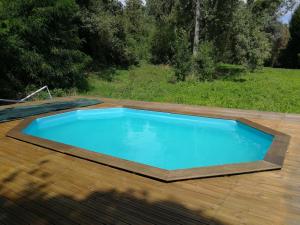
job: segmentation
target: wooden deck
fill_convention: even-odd
[[[6,133],[21,122],[15,121],[0,124],[0,225],[31,225],[84,224],[88,225],[109,224],[134,224],[138,225],[155,224],[206,224],[225,225],[229,224],[288,225],[300,225],[300,116],[288,114],[266,113],[251,111],[201,107],[156,103],[150,103],[104,99],[106,103],[125,104],[146,107],[150,104],[163,109],[182,109],[190,111],[242,117],[287,134],[291,136],[290,142],[282,170],[231,176],[166,183],[161,182],[56,152],[6,137]]]

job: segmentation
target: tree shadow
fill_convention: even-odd
[[[106,81],[111,82],[114,80],[118,73],[117,74],[117,69],[114,67],[105,67],[107,68],[103,68],[95,70],[92,74],[96,76],[98,78]]]
[[[192,210],[187,208],[181,204],[172,200],[160,201],[150,201],[147,191],[139,192],[130,189],[124,192],[121,192],[114,189],[103,191],[92,191],[83,199],[78,199],[75,194],[55,194],[50,187],[51,183],[48,179],[41,183],[26,181],[18,191],[19,179],[22,179],[24,171],[17,170],[8,175],[0,181],[0,225],[35,225],[40,224],[44,225],[73,224],[85,224],[89,225],[110,224],[135,224],[139,225],[152,224],[196,224],[223,225],[220,221],[208,217],[200,210]],[[29,175],[39,173],[38,168],[25,173]],[[49,173],[45,174],[42,172],[44,178],[51,177]],[[57,188],[64,188],[61,185]],[[10,188],[11,186],[16,188]]]
[[[244,66],[234,65],[229,65],[225,64],[223,65],[219,65],[217,69],[217,79],[228,81],[236,82],[241,83],[246,82],[247,80],[243,78],[240,77],[247,72],[247,70]]]

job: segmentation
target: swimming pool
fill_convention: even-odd
[[[257,163],[263,164],[275,139],[275,135],[238,120],[214,118],[209,117],[162,112],[121,107],[78,110],[32,119],[22,126],[21,134],[33,143],[60,151],[83,158],[96,161],[144,175],[163,179],[159,173],[165,173],[164,177],[168,176],[168,179],[172,180],[172,172],[179,174],[190,174],[196,171],[203,175],[208,168],[223,170],[225,174],[235,173],[233,168],[238,168],[237,172],[245,172],[239,167],[244,164],[248,169],[256,171],[260,169]],[[271,169],[279,167],[272,164]],[[209,174],[221,174],[217,172]],[[54,148],[59,148],[63,146],[61,150]]]

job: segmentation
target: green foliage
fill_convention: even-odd
[[[250,30],[250,42],[248,50],[248,55],[247,59],[246,64],[250,70],[254,70],[258,68],[262,68],[266,60],[269,59],[270,55],[271,48],[271,44],[265,34],[257,27],[256,27]]]
[[[175,9],[177,0],[166,1],[152,0],[148,0],[147,3],[147,10],[148,14],[152,17],[155,23],[155,28],[153,33],[151,37],[151,48],[150,46],[151,59],[150,61],[155,64],[171,64],[175,53],[176,43],[176,30],[180,29],[180,27],[176,25],[177,20],[177,16],[175,14]]]
[[[282,53],[286,48],[288,44],[290,37],[289,29],[287,25],[277,22],[275,26],[275,23],[273,27],[272,27],[274,35],[271,36],[272,40],[272,45],[271,56],[269,60],[267,61],[267,65],[274,67],[275,66],[279,66],[280,64],[280,56]]]
[[[214,42],[216,52],[216,56],[218,61],[227,62],[232,61],[232,47],[230,46],[233,41],[232,38],[233,33],[232,32],[232,25],[235,21],[235,17],[234,15],[236,11],[240,4],[239,1],[231,0],[233,1],[216,1],[216,5],[212,5],[206,4],[206,19],[205,28],[202,32],[202,36],[206,36],[206,40],[210,40]]]
[[[124,15],[126,31],[126,37],[129,51],[135,55],[137,61],[145,60],[148,61],[150,60],[150,50],[151,34],[154,29],[154,23],[151,18],[147,16],[145,7],[141,0],[127,0],[125,6],[124,11]]]
[[[243,67],[235,66],[222,65],[222,70],[227,70],[228,76],[224,79],[218,79],[211,82],[183,82],[169,83],[170,78],[174,76],[174,72],[172,68],[168,66],[164,66],[142,65],[143,66],[133,68],[129,70],[118,70],[114,72],[115,79],[112,81],[108,81],[100,79],[96,76],[89,76],[89,82],[92,88],[89,92],[81,93],[94,96],[109,97],[116,98],[160,102],[168,102],[206,106],[213,106],[231,108],[250,109],[268,111],[300,113],[300,70],[294,70],[263,68],[262,70],[251,73],[246,72]]]
[[[51,89],[51,96],[54,97],[65,97],[76,96],[78,92],[78,89],[76,88],[69,88],[65,89],[59,88],[55,88]],[[45,100],[49,99],[49,95],[46,89],[43,91],[36,94],[29,99],[32,101],[41,100]],[[40,87],[33,85],[27,85],[25,89],[25,94],[26,96],[36,91],[36,90],[40,88]]]
[[[156,26],[153,36],[151,40],[151,62],[155,64],[168,64],[172,62],[172,59],[174,55],[174,48],[176,36],[175,32],[175,28],[172,25],[168,24],[161,24],[160,26]]]
[[[81,28],[81,35],[85,40],[85,52],[93,58],[95,64],[102,66],[110,66],[115,65],[128,66],[136,61],[135,55],[129,49],[126,42],[126,32],[125,23],[123,19],[123,11],[121,3],[116,0],[109,1],[103,0],[92,0],[85,2],[80,11],[82,27]]]
[[[199,44],[197,55],[193,56],[193,70],[194,76],[203,81],[206,80],[210,81],[211,80],[215,77],[216,73],[216,63],[215,58],[214,47],[212,43],[207,41],[203,42]]]
[[[1,83],[5,88],[0,88],[1,96],[8,97],[16,97],[19,92],[23,93],[26,87],[30,84],[39,86],[47,84],[51,87],[66,88],[77,86],[83,88],[84,86],[84,72],[91,59],[79,50],[81,42],[78,33],[77,16],[79,8],[73,0],[55,0],[51,1],[43,0],[15,0],[17,1],[2,0],[2,7],[0,13],[0,67]]]
[[[143,24],[144,20],[144,15],[145,8],[144,10],[143,2],[140,0],[126,0],[125,5],[124,11],[125,17],[127,21],[126,25],[126,29],[129,34],[136,35],[142,35],[143,31],[144,33],[144,28]]]
[[[85,73],[91,70],[100,70],[94,73],[114,83],[114,77],[109,71],[113,68],[127,68],[145,61],[157,64],[173,64],[177,81],[184,81],[191,72],[197,80],[212,80],[221,76],[216,69],[217,62],[244,65],[253,70],[263,66],[266,62],[271,65],[277,65],[277,58],[286,44],[289,37],[286,27],[279,24],[277,20],[282,10],[290,8],[294,0],[266,0],[252,1],[228,0],[201,0],[200,15],[200,44],[198,54],[192,58],[192,48],[194,36],[195,16],[195,0],[148,0],[145,6],[142,0],[126,0],[125,6],[118,0],[0,0],[0,96],[4,98],[24,96],[30,84],[35,87],[47,84],[52,88],[60,90],[87,87]],[[296,68],[300,67],[299,58],[300,51],[299,42],[300,9],[298,9],[293,18],[290,28],[291,38],[288,47],[280,61],[284,66]],[[131,76],[137,75],[133,71]]]
[[[264,23],[261,22],[266,18],[257,16],[252,10],[253,6],[244,4],[240,2],[233,9],[229,22],[229,26],[227,31],[221,36],[218,38],[224,37],[223,41],[219,39],[217,40],[222,43],[218,53],[220,59],[224,62],[243,65],[246,65],[252,70],[258,67],[262,67],[264,63],[270,56],[270,52],[271,48],[269,38],[268,40],[268,35],[264,30]],[[217,43],[218,48],[221,45]],[[219,51],[222,49],[223,53]]]
[[[176,0],[163,1],[157,0],[147,0],[146,2],[147,10],[148,14],[153,17],[158,24],[165,22],[170,19],[170,16],[172,16],[172,12],[174,8],[176,1]]]
[[[175,48],[175,53],[172,62],[173,65],[175,70],[175,75],[177,79],[177,80],[184,81],[186,77],[191,71],[191,54],[190,45],[186,31],[182,30],[178,30],[176,33]]]
[[[283,54],[281,58],[281,63],[284,67],[293,68],[300,68],[300,59],[299,61],[300,48],[300,6],[299,6],[293,15],[290,25],[290,33],[291,37],[287,48]]]
[[[206,0],[201,1],[200,36],[200,42],[210,41],[214,43],[215,60],[219,62],[232,63],[246,65],[252,70],[263,66],[266,61],[270,58],[271,46],[277,39],[273,37],[277,32],[272,30],[278,16],[277,12],[283,1],[277,0],[271,3],[265,0],[259,1],[249,1],[246,3],[237,0],[223,1],[215,1]],[[189,0],[180,0],[164,1],[152,0],[147,2],[149,14],[155,18],[156,24],[156,31],[152,43],[152,61],[157,64],[162,63],[168,63],[175,53],[174,48],[176,44],[175,35],[175,30],[181,29],[186,31],[191,46],[193,42],[195,17],[195,1]],[[274,49],[278,45],[273,45]]]

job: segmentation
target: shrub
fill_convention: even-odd
[[[267,34],[264,30],[263,23],[258,19],[262,19],[255,16],[251,10],[249,6],[250,3],[245,5],[240,3],[233,13],[233,19],[230,26],[228,33],[230,37],[230,45],[228,46],[230,54],[228,54],[229,60],[226,60],[228,63],[233,64],[245,65],[251,70],[258,68],[263,66],[264,62],[270,57],[271,47]]]
[[[79,8],[74,0],[55,0],[51,1],[45,0],[17,0],[15,1],[3,0],[3,4],[0,10],[0,59],[1,63],[0,68],[1,79],[6,81],[12,91],[5,91],[4,97],[15,97],[19,94],[14,90],[17,90],[24,93],[26,87],[30,84],[38,86],[47,85],[53,88],[68,88],[76,86],[83,87],[85,78],[83,73],[90,61],[90,57],[80,51],[81,43],[78,32],[78,14]]]
[[[193,56],[193,70],[194,76],[198,78],[200,80],[212,80],[215,76],[216,68],[216,64],[214,52],[214,47],[212,43],[207,41],[203,42],[199,44],[197,55]]]
[[[159,26],[157,26],[152,37],[150,50],[151,54],[151,62],[155,64],[170,64],[174,55],[174,48],[175,36],[174,27],[168,24],[162,24]]]
[[[81,36],[85,39],[84,46],[85,52],[93,58],[94,63],[103,67],[119,65],[125,67],[136,63],[136,57],[132,49],[129,48],[126,42],[126,29],[123,12],[122,3],[117,0],[105,1],[107,0],[92,0],[88,1],[85,1],[80,10],[81,26]]]
[[[173,60],[173,64],[175,71],[175,75],[177,79],[177,80],[184,81],[187,75],[190,73],[191,69],[191,52],[187,32],[183,30],[178,30],[176,34],[175,47],[175,52],[172,62]]]

